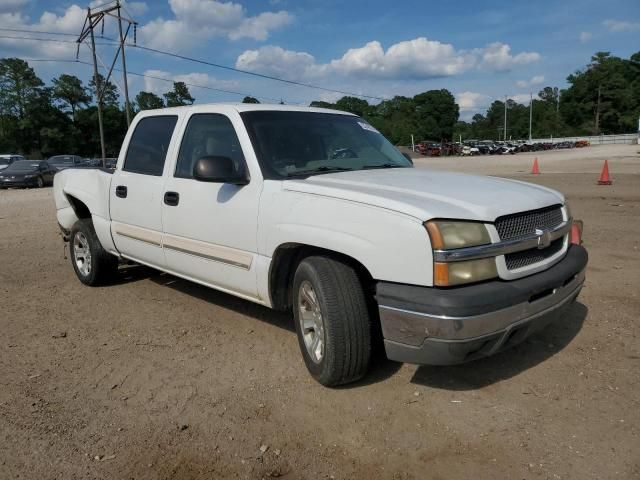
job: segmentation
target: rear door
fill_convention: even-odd
[[[119,159],[119,165],[112,177],[110,195],[110,211],[112,222],[112,236],[117,249],[124,256],[142,263],[161,268],[165,268],[165,260],[162,248],[162,222],[161,211],[164,183],[163,175],[167,157],[173,146],[173,139],[178,115],[155,115],[141,118],[135,125],[124,158]]]

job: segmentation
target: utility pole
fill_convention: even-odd
[[[529,125],[529,141],[533,140],[532,139],[532,107],[533,103],[532,92],[530,94],[530,106]]]
[[[125,106],[127,125],[131,123],[131,112],[129,96],[125,51],[126,39],[133,25],[134,45],[136,41],[137,22],[132,19],[122,16],[120,0],[116,1],[95,9],[88,8],[84,24],[81,33],[76,41],[77,45],[76,60],[79,56],[80,46],[89,36],[91,41],[90,48],[92,52],[94,79],[96,91],[96,99],[100,137],[102,161],[104,167],[106,154],[102,111],[104,94],[118,57],[121,53],[123,72],[123,88],[125,99]],[[104,85],[101,85],[100,77],[98,71],[97,57],[94,29],[101,24],[104,32],[104,20],[106,16],[114,17],[118,22],[119,38],[118,48],[104,81]],[[123,32],[122,21],[128,22],[127,29]]]
[[[91,45],[93,62],[94,77],[94,81],[96,92],[96,97],[98,116],[101,151],[103,167],[106,167],[105,161],[106,155],[102,111],[102,90],[100,82],[100,79],[97,67],[97,62],[94,33],[93,28],[90,28]],[[91,19],[91,9],[89,6],[88,9],[87,17]]]
[[[131,120],[131,111],[129,97],[125,51],[124,44],[125,40],[125,36],[123,36],[122,20],[121,13],[121,8],[119,0],[116,1],[117,8],[117,16],[119,31],[120,47],[123,71],[123,82],[125,98],[125,105],[127,122],[127,126],[130,126]]]
[[[507,97],[505,94],[504,109],[504,130],[503,134],[504,140],[506,143],[507,137]]]

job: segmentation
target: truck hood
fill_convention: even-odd
[[[342,199],[395,211],[426,221],[432,218],[456,218],[491,222],[503,215],[540,208],[564,202],[564,197],[559,192],[540,186],[524,182],[500,178],[413,168],[395,168],[391,169],[365,170],[316,175],[303,179],[284,180],[283,185],[284,190]]]

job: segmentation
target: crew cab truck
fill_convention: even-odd
[[[382,334],[386,355],[396,361],[438,365],[460,363],[492,354],[517,343],[555,318],[578,296],[584,281],[588,255],[578,239],[580,232],[561,193],[519,181],[418,169],[365,120],[347,113],[323,109],[251,104],[212,104],[139,112],[125,138],[114,172],[98,169],[64,170],[55,176],[54,192],[58,222],[70,249],[71,263],[81,283],[92,286],[108,282],[117,272],[120,259],[137,262],[272,308],[292,311],[303,360],[312,376],[327,387],[354,381],[366,374],[378,332]]]

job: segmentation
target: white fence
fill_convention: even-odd
[[[639,134],[635,133],[630,134],[608,135],[590,136],[562,137],[554,138],[556,137],[532,139],[532,142],[539,143],[544,143],[551,142],[556,143],[566,141],[574,141],[585,140],[589,141],[591,145],[623,144],[639,144]]]

